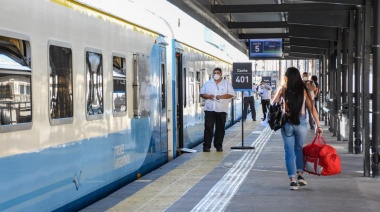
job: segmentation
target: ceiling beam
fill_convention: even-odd
[[[253,39],[274,38],[287,38],[291,37],[306,38],[322,40],[326,40],[335,41],[337,40],[338,33],[337,32],[337,28],[326,27],[308,26],[299,26],[295,27],[289,27],[289,33],[248,33],[244,34],[244,33],[239,34],[239,39]]]
[[[317,11],[346,10],[353,10],[357,7],[353,5],[327,4],[318,3],[297,3],[293,4],[261,4],[239,5],[211,5],[211,13],[243,13],[266,12],[281,12],[302,11]]]
[[[290,53],[301,53],[317,55],[324,55],[326,53],[325,50],[326,49],[312,48],[306,47],[290,46]]]
[[[289,55],[287,56],[301,59],[318,59],[321,57],[318,55],[313,54],[297,53],[293,53],[291,52],[287,54]]]
[[[306,11],[308,12],[303,11],[300,11],[296,12],[289,12],[288,15],[288,24],[294,24],[313,25],[317,26],[336,27],[341,27],[348,28],[349,26],[349,12],[347,11]]]
[[[254,39],[277,38],[288,38],[289,36],[289,34],[287,33],[245,33],[247,34],[242,33],[240,34],[239,35],[239,39]]]
[[[293,38],[289,38],[289,45],[292,46],[308,47],[313,48],[329,49],[330,47],[330,41],[326,40],[310,39],[305,38],[301,38],[291,37]]]
[[[337,39],[338,34],[337,32],[337,28],[326,27],[308,26],[296,26],[298,27],[293,27],[289,28],[289,37],[295,37],[308,38],[324,40],[329,40],[336,41]]]
[[[315,2],[323,3],[336,4],[341,4],[358,5],[363,5],[365,4],[365,0],[304,0],[302,1]]]
[[[278,22],[228,22],[228,27],[229,29],[244,28],[284,28],[289,27],[289,24],[287,22],[281,21]]]

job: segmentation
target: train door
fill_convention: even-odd
[[[161,47],[159,48],[160,54],[160,60],[159,58],[160,64],[160,128],[161,136],[160,138],[161,142],[166,146],[161,150],[166,153],[167,153],[168,149],[168,137],[167,116],[167,110],[166,112],[167,104],[167,99],[166,92],[167,94],[166,77],[166,49],[165,47]]]
[[[176,112],[177,110],[176,121],[177,125],[176,130],[176,146],[177,150],[184,147],[183,134],[183,118],[184,100],[183,96],[184,92],[184,81],[185,79],[183,75],[183,70],[182,53],[176,52],[175,56],[176,60],[175,62],[176,62],[175,66],[176,68],[175,72],[177,76],[176,82]]]

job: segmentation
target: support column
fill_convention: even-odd
[[[342,31],[339,27],[338,30],[338,37],[336,53],[337,53],[337,60],[336,65],[337,63],[336,72],[336,89],[335,87],[336,94],[335,99],[336,101],[335,106],[336,110],[335,119],[337,124],[336,125],[337,140],[341,142],[341,132],[340,127],[342,116],[342,112],[341,114],[342,106],[341,108],[342,102],[342,63],[341,65],[342,57]]]
[[[348,56],[347,60],[348,66],[348,74],[347,72],[348,78],[348,124],[349,128],[348,143],[348,153],[353,153],[354,151],[354,137],[353,139],[354,128],[353,117],[354,113],[353,102],[353,78],[354,74],[353,67],[353,57],[354,31],[354,11],[350,11],[350,16],[349,21],[350,25],[348,29]]]
[[[370,153],[371,141],[369,135],[370,135],[369,114],[369,103],[370,99],[369,88],[369,83],[370,64],[371,42],[371,29],[370,31],[371,24],[372,0],[365,0],[364,17],[364,47],[363,64],[362,89],[363,93],[362,98],[362,118],[363,128],[362,128],[364,148],[364,176],[370,176],[370,164],[371,166],[370,157]]]
[[[379,16],[380,8],[380,4],[378,0],[375,0],[373,7],[373,30],[374,34],[373,43],[373,90],[372,125],[372,176],[377,178],[380,177],[379,168],[379,162],[380,154],[379,156],[380,134],[379,130],[380,124],[380,81],[379,83],[380,77],[380,19],[379,21],[380,15]]]
[[[361,75],[363,63],[363,39],[364,26],[362,16],[363,18],[363,9],[360,7],[358,7],[355,12],[355,39],[356,37],[355,44],[355,82],[354,80],[355,86],[355,124],[355,132],[354,139],[355,137],[354,146],[355,154],[362,154],[362,145],[361,130],[362,126],[361,121],[362,117],[361,102]]]
[[[329,84],[328,82],[329,89],[329,93],[330,99],[329,97],[328,102],[330,113],[329,111],[330,119],[330,130],[333,134],[333,136],[336,136],[336,111],[336,83],[336,71],[337,73],[336,66],[337,61],[336,59],[336,55],[334,42],[331,41],[330,47],[329,72]]]

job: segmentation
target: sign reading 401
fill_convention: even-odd
[[[233,63],[233,68],[232,85],[235,91],[252,91],[252,63]]]

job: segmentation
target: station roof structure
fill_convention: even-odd
[[[248,51],[247,44],[249,39],[274,38],[282,38],[284,43],[284,52],[285,58],[294,59],[318,59],[324,54],[326,49],[333,48],[334,43],[338,40],[338,31],[347,28],[354,28],[354,16],[357,9],[362,7],[366,4],[366,0],[255,0],[202,0],[186,1],[168,0],[172,3],[177,6],[202,23],[219,34],[242,51]]]

